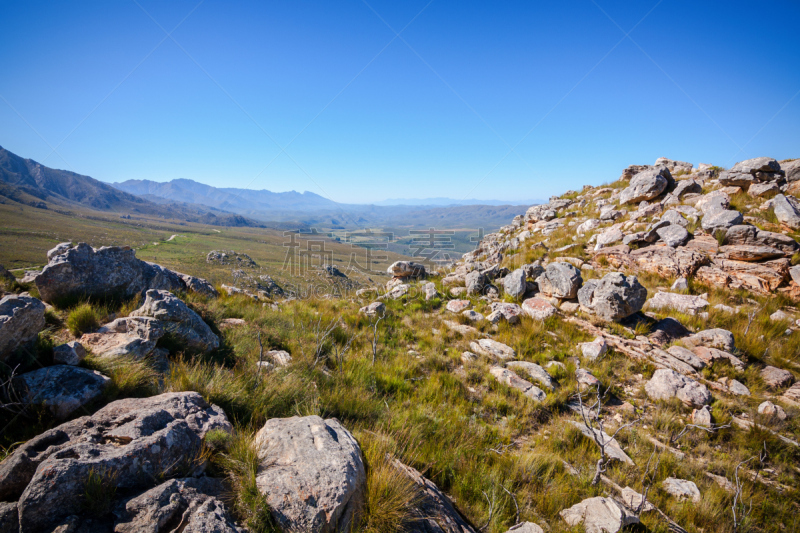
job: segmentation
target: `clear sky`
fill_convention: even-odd
[[[73,2],[4,2],[0,11],[0,145],[20,155],[106,181],[187,178],[218,186],[315,192],[340,202],[366,202],[399,197],[493,198],[511,201],[546,197],[573,188],[615,180],[626,165],[652,163],[660,156],[729,167],[738,160],[765,155],[780,159],[800,156],[800,2],[567,0],[563,2],[383,1],[276,1],[262,2],[105,0]]]

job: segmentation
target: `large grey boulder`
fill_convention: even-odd
[[[28,296],[7,295],[0,300],[0,361],[5,361],[17,348],[34,340],[45,325],[45,305],[38,299]]]
[[[787,196],[780,194],[772,198],[772,205],[774,213],[779,222],[788,226],[793,229],[800,229],[800,202],[792,196]]]
[[[190,289],[179,274],[156,264],[150,263],[137,259],[133,250],[127,246],[104,247],[96,249],[85,243],[79,244],[52,257],[48,264],[36,278],[35,282],[43,301],[50,302],[71,296],[90,296],[99,297],[118,296],[129,297],[139,294],[148,289],[160,289],[174,291],[184,291]]]
[[[685,217],[681,213],[674,209],[670,209],[662,215],[660,220],[663,222],[667,222],[671,225],[675,225],[680,226],[684,228],[688,226],[688,222]]]
[[[536,279],[540,292],[548,296],[564,299],[568,299],[576,297],[577,293],[583,282],[580,271],[571,264],[563,262],[554,262],[547,265],[544,272]]]
[[[662,486],[666,492],[680,501],[688,499],[695,503],[700,503],[701,499],[701,494],[697,486],[693,481],[685,480],[669,477],[662,481]]]
[[[114,510],[115,520],[115,533],[156,533],[170,531],[168,524],[179,524],[179,530],[183,533],[244,533],[245,530],[237,526],[226,505],[222,500],[226,491],[220,480],[207,477],[194,478],[172,479],[125,501]]]
[[[86,352],[83,346],[77,341],[73,340],[55,347],[53,350],[53,361],[57,364],[62,364],[76,366],[86,357]]]
[[[516,299],[524,295],[527,289],[526,276],[525,270],[521,268],[513,271],[506,276],[503,280],[504,292],[511,297]]]
[[[92,415],[72,420],[45,432],[21,445],[0,464],[0,500],[13,501],[18,499],[19,521],[21,531],[48,531],[65,517],[80,513],[84,504],[84,488],[91,474],[104,476],[110,490],[125,491],[146,488],[153,485],[153,480],[199,467],[196,458],[201,449],[201,439],[212,429],[231,431],[231,426],[221,409],[207,403],[195,392],[164,394],[148,398],[126,399],[112,402]]]
[[[600,497],[594,497],[582,501],[567,509],[562,510],[559,514],[564,521],[570,526],[576,526],[583,524],[585,533],[615,533],[626,526],[639,523],[639,519],[622,505],[610,498]]]
[[[733,335],[730,331],[720,328],[714,328],[710,329],[702,330],[687,337],[683,341],[684,345],[690,348],[701,346],[722,350],[729,351],[735,351],[735,339]]]
[[[479,271],[472,271],[465,276],[465,283],[467,291],[466,292],[468,296],[471,295],[481,294],[487,282],[486,276]]]
[[[800,159],[793,159],[795,160],[781,162],[780,164],[781,170],[785,173],[785,177],[786,181],[790,183],[800,180]]]
[[[655,294],[651,299],[646,302],[646,308],[654,310],[658,310],[666,308],[671,308],[689,314],[693,315],[706,308],[709,304],[707,300],[699,296],[666,292],[662,291]]]
[[[550,302],[541,298],[534,297],[524,300],[521,307],[524,314],[536,320],[544,320],[556,314],[557,310]]]
[[[684,245],[690,238],[690,235],[686,229],[679,225],[674,225],[670,224],[670,225],[657,229],[656,232],[662,242],[673,248]]]
[[[150,317],[123,317],[106,324],[93,333],[84,334],[80,340],[81,344],[90,349],[94,355],[101,357],[128,357],[139,360],[149,356],[155,351],[157,342],[165,333],[160,321]]]
[[[131,317],[151,317],[157,319],[166,332],[171,334],[178,340],[183,343],[191,350],[199,352],[209,352],[219,347],[219,339],[197,313],[192,310],[179,298],[167,291],[151,289],[147,291],[145,301],[141,307],[131,313]]]
[[[796,252],[800,247],[797,242],[792,237],[779,233],[761,230],[755,226],[749,225],[737,225],[727,229],[725,239],[726,245],[736,245],[757,246],[772,249],[788,256]]]
[[[665,166],[671,172],[680,172],[689,173],[692,171],[693,165],[692,163],[674,160],[669,159],[664,157],[660,157],[655,162],[654,166]]]
[[[710,214],[714,212],[728,209],[730,205],[730,197],[722,191],[717,190],[702,196],[695,204],[695,208],[699,210],[704,214]]]
[[[425,268],[423,264],[410,261],[397,261],[387,268],[387,273],[399,278],[410,277],[421,277],[425,275]]]
[[[631,180],[628,187],[623,190],[620,195],[620,204],[634,204],[643,201],[648,201],[657,197],[666,189],[671,179],[670,171],[665,167],[657,167],[638,172]]]
[[[44,405],[59,420],[65,419],[76,410],[100,396],[105,388],[110,384],[110,379],[95,371],[68,365],[54,365],[23,374],[15,378],[14,387],[25,403],[31,405]]]
[[[578,299],[582,307],[606,321],[621,320],[641,310],[647,298],[647,289],[641,285],[635,276],[626,276],[619,272],[613,272],[606,275],[600,280],[588,280],[577,293]]]
[[[608,228],[601,233],[597,234],[594,250],[596,251],[620,241],[624,239],[624,234],[618,224]]]
[[[719,177],[719,181],[722,185],[729,186],[735,186],[746,188],[755,183],[774,181],[782,178],[784,174],[778,162],[774,159],[766,157],[760,157],[747,160],[737,163],[728,171],[722,172]]]
[[[650,380],[645,384],[645,390],[648,396],[654,400],[668,400],[674,397],[677,398],[689,406],[698,408],[711,403],[711,395],[706,386],[676,372],[670,369],[657,369]]]
[[[733,210],[718,210],[704,215],[701,224],[702,228],[707,232],[712,233],[718,230],[726,230],[731,227],[741,224],[744,220],[743,216],[739,211]]]
[[[702,188],[701,184],[697,181],[693,179],[689,179],[680,181],[672,193],[675,197],[680,198],[685,195],[691,193],[698,194],[702,192]]]
[[[334,419],[324,420],[317,416],[269,419],[256,436],[256,446],[260,463],[256,481],[259,490],[264,494],[272,516],[284,531],[347,532],[357,525],[363,505],[366,475],[359,445],[351,434]]]

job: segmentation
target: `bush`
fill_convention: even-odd
[[[79,305],[71,310],[67,318],[67,327],[74,337],[78,337],[99,327],[100,317],[98,312],[91,304],[85,303]]]

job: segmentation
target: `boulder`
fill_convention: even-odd
[[[732,210],[720,210],[705,214],[702,220],[701,225],[704,230],[709,233],[713,233],[719,230],[726,230],[731,227],[742,223],[744,219],[742,214],[738,211]]]
[[[501,302],[493,302],[490,307],[492,313],[485,318],[493,323],[497,323],[502,320],[504,320],[511,324],[515,324],[520,322],[520,315],[522,314],[522,310],[520,306],[516,304]]]
[[[192,310],[180,299],[168,291],[151,289],[146,292],[145,303],[129,315],[133,317],[151,317],[157,319],[166,332],[172,335],[189,349],[197,352],[206,353],[219,347],[219,339],[197,313]]]
[[[675,291],[679,291],[688,290],[689,288],[688,282],[687,278],[683,277],[679,277],[673,283],[670,288],[670,290]]]
[[[777,389],[789,386],[793,384],[795,380],[794,375],[789,371],[772,366],[768,366],[761,370],[760,374],[767,387],[771,389]]]
[[[549,373],[543,368],[535,363],[523,361],[511,361],[505,364],[509,368],[522,371],[535,381],[542,385],[549,390],[554,390],[555,384]]]
[[[527,290],[526,277],[525,269],[519,268],[508,274],[503,280],[504,292],[509,296],[514,299],[522,297]]]
[[[699,409],[694,409],[691,416],[691,422],[696,425],[706,427],[711,427],[713,423],[712,415],[708,405],[706,405]]]
[[[513,526],[506,531],[506,533],[544,533],[544,530],[538,525],[532,522],[522,522]]]
[[[360,308],[359,312],[364,314],[368,316],[379,316],[384,314],[386,309],[385,304],[381,302],[373,302],[368,305]]]
[[[733,334],[727,330],[719,328],[712,328],[695,333],[684,339],[684,343],[687,347],[692,348],[699,346],[704,346],[729,351],[735,351],[735,340]]]
[[[700,370],[707,366],[705,362],[691,351],[683,347],[675,345],[668,348],[667,352],[674,357],[683,362],[689,365],[696,370]]]
[[[760,197],[761,196],[766,196],[779,193],[780,189],[776,183],[772,182],[773,183],[754,183],[750,185],[747,191],[750,196]]]
[[[473,310],[464,310],[461,314],[471,321],[474,322],[483,320],[486,318],[482,314],[477,312]]]
[[[694,207],[707,215],[715,212],[727,210],[730,205],[730,197],[724,192],[717,190],[704,195],[696,202]]]
[[[589,280],[577,292],[578,299],[582,307],[602,319],[607,321],[620,320],[640,311],[645,302],[647,295],[647,290],[639,282],[635,276],[626,276],[619,272],[613,272],[606,275],[601,280]]]
[[[410,261],[397,261],[387,268],[387,272],[393,276],[398,278],[413,277],[420,277],[424,276],[426,272],[423,264]]]
[[[187,289],[207,297],[214,298],[219,296],[217,289],[208,281],[205,279],[177,272],[176,273],[183,281]],[[274,283],[272,279],[267,276],[260,276],[261,281],[267,281],[267,286],[270,290],[266,292],[279,294],[283,293],[282,289]],[[266,280],[263,278],[269,278]]]
[[[591,372],[586,369],[582,368],[578,368],[575,372],[576,380],[581,387],[582,388],[592,387],[596,387],[600,382]]]
[[[701,407],[710,403],[711,399],[711,395],[706,386],[676,372],[670,369],[657,369],[652,378],[646,383],[645,390],[648,396],[654,400],[668,400],[675,397],[691,407]]]
[[[53,350],[53,361],[57,364],[61,364],[75,366],[79,364],[86,357],[86,352],[83,346],[77,341],[73,340],[55,347]]]
[[[616,440],[604,432],[600,432],[600,430],[595,428],[591,428],[582,422],[577,422],[572,420],[568,420],[569,423],[581,431],[583,435],[595,444],[597,444],[595,437],[605,444],[606,455],[610,458],[622,462],[629,465],[634,465],[634,463],[624,451]]]
[[[540,290],[544,295],[564,299],[570,299],[576,297],[578,291],[583,281],[579,270],[569,263],[561,262],[555,262],[547,265],[545,271],[536,280]]]
[[[19,296],[11,294],[0,299],[0,361],[4,361],[19,347],[33,341],[45,326],[45,305],[38,299],[28,296]]]
[[[516,357],[516,352],[511,347],[491,339],[481,339],[476,342],[474,341],[470,343],[470,349],[479,354],[495,359],[505,360],[508,359],[512,359]]]
[[[620,193],[620,202],[623,204],[634,204],[644,201],[650,200],[655,198],[665,191],[671,179],[670,171],[665,167],[658,167],[645,170],[632,177],[627,187]]]
[[[598,337],[591,342],[584,342],[579,344],[578,346],[583,356],[588,359],[593,361],[603,356],[608,350],[608,346],[604,338]]]
[[[461,300],[455,299],[457,300],[450,300],[446,305],[446,310],[453,313],[461,313],[466,309],[470,307],[471,303],[469,300]]]
[[[684,244],[690,239],[690,235],[684,227],[677,225],[670,224],[670,225],[657,229],[656,232],[661,241],[665,243],[668,246],[675,248]]]
[[[800,159],[794,159],[780,162],[781,169],[785,174],[785,178],[787,182],[791,183],[800,180]]]
[[[714,348],[711,348],[703,346],[698,346],[693,349],[693,353],[710,367],[715,361],[726,360],[735,368],[741,371],[745,370],[745,366],[743,362],[733,355],[725,351]]]
[[[391,462],[395,469],[413,482],[417,490],[417,499],[414,506],[410,510],[412,517],[410,526],[407,530],[413,533],[476,533],[475,529],[459,514],[450,500],[433,482],[426,478],[418,471],[395,459]],[[535,531],[520,531],[517,533],[539,533]]]
[[[697,194],[702,193],[702,188],[701,184],[697,181],[693,179],[687,179],[679,182],[672,194],[679,198],[680,198],[687,194]]]
[[[693,315],[707,307],[709,303],[707,300],[699,296],[681,294],[677,293],[663,292],[657,292],[651,299],[647,300],[646,305],[647,309],[656,310],[671,308],[681,312]]]
[[[179,524],[179,530],[185,533],[245,533],[246,530],[237,526],[228,508],[222,500],[226,490],[220,480],[207,477],[194,478],[172,479],[127,500],[114,510],[115,520],[115,533],[136,533],[169,531],[169,524]]]
[[[577,526],[583,523],[584,533],[615,533],[629,525],[639,523],[639,518],[613,499],[602,497],[595,497],[584,500],[567,509],[560,511],[559,516],[570,526]]]
[[[100,396],[105,388],[110,384],[110,379],[95,371],[68,365],[54,365],[23,374],[15,378],[14,387],[25,403],[31,405],[44,405],[59,420],[65,419],[76,410]]]
[[[397,299],[401,298],[407,294],[409,290],[409,285],[404,283],[400,283],[395,285],[387,292],[385,296],[392,299]]]
[[[674,209],[670,209],[664,213],[661,217],[661,222],[667,222],[671,225],[680,226],[684,228],[688,226],[688,222],[684,216],[681,213]]]
[[[486,278],[480,271],[475,271],[468,273],[465,277],[465,283],[467,291],[467,295],[476,295],[482,293],[487,282]]]
[[[66,252],[72,247],[72,242],[63,242],[58,244],[53,248],[48,251],[46,255],[48,262],[53,259],[53,258]]]
[[[641,270],[656,274],[662,277],[688,277],[694,275],[698,268],[707,263],[708,259],[705,254],[686,247],[673,248],[665,246],[647,246],[630,252],[627,257],[621,256],[622,261],[616,264],[614,258],[609,256],[609,262],[616,267],[631,265]]]
[[[128,297],[139,294],[149,289],[158,289],[172,291],[184,291],[189,289],[179,274],[156,264],[150,263],[137,259],[133,250],[127,246],[122,247],[116,246],[95,249],[85,243],[79,244],[52,257],[48,264],[36,278],[35,283],[43,300],[51,303],[55,300],[72,296],[84,297],[88,296],[101,297],[115,296]],[[203,280],[205,286],[210,284]]]
[[[727,245],[720,247],[719,252],[727,259],[738,261],[761,261],[779,258],[785,255],[781,250],[767,246],[747,245]]]
[[[526,299],[522,304],[522,310],[524,314],[536,320],[544,320],[556,314],[557,310],[549,301],[535,297]]]
[[[772,205],[774,213],[779,222],[795,230],[800,229],[800,202],[792,196],[786,196],[779,194],[772,199]]]
[[[585,234],[593,231],[598,228],[601,224],[600,220],[596,219],[588,219],[576,227],[576,232],[579,234]]]
[[[690,500],[695,503],[700,503],[701,499],[701,494],[696,484],[691,481],[668,477],[661,483],[662,487],[666,492],[680,501],[685,500]]]
[[[796,382],[780,396],[780,399],[785,402],[796,407],[800,407],[800,382]]]
[[[123,491],[145,488],[156,479],[197,467],[196,458],[201,449],[201,439],[212,429],[230,431],[232,426],[219,408],[206,403],[197,392],[163,394],[148,398],[132,398],[112,402],[92,415],[72,420],[45,432],[19,446],[0,465],[0,500],[19,500],[19,524],[22,531],[49,530],[63,518],[80,512],[84,503],[83,488],[91,475],[108,475],[104,481],[112,487]]]
[[[366,474],[359,445],[351,434],[335,419],[324,420],[316,415],[303,417],[277,418],[269,419],[256,435],[255,444],[260,462],[256,478],[256,485],[265,498],[274,519],[284,531],[312,531],[324,533],[347,532],[357,525],[364,503],[364,493],[366,486]]]
[[[514,372],[506,368],[495,366],[490,368],[490,373],[500,382],[518,390],[528,397],[536,401],[544,401],[547,395],[540,389],[531,383],[521,378]]]
[[[124,317],[115,320],[103,326],[93,333],[84,334],[79,341],[91,350],[93,354],[102,357],[115,357],[120,356],[131,357],[138,360],[142,359],[152,354],[156,348],[156,343],[165,333],[160,321],[149,317]]]
[[[594,250],[597,251],[603,248],[623,240],[624,235],[620,227],[616,225],[610,227],[603,232],[597,235]]]
[[[737,380],[725,377],[719,380],[719,383],[729,391],[732,394],[740,396],[750,396],[751,394],[748,388],[743,384]]]
[[[429,282],[424,285],[423,289],[426,301],[430,301],[439,296],[438,292],[434,283],[433,282]]]
[[[771,418],[775,418],[782,421],[786,419],[787,415],[783,408],[769,401],[764,401],[759,405],[757,409],[758,413]]]

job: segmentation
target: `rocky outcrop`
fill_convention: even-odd
[[[665,167],[657,167],[642,171],[633,176],[629,182],[629,186],[622,191],[620,195],[620,203],[625,204],[633,204],[654,199],[664,192],[672,178],[669,170]]]
[[[45,432],[21,445],[0,464],[0,499],[13,501],[18,499],[19,520],[21,531],[40,531],[59,523],[63,518],[80,513],[84,502],[84,488],[90,475],[99,475],[110,488],[129,490],[146,488],[158,477],[203,466],[194,462],[203,437],[212,429],[231,430],[231,425],[220,408],[207,404],[197,392],[163,394],[149,398],[120,400],[109,404],[92,415],[72,420]]]
[[[699,296],[665,292],[657,292],[651,299],[647,300],[646,305],[648,309],[657,310],[668,308],[674,309],[687,314],[694,314],[706,308],[709,304],[707,300]]]
[[[165,333],[160,321],[150,317],[124,317],[115,320],[103,326],[94,332],[85,334],[81,337],[80,342],[91,350],[93,354],[102,357],[113,357],[122,356],[129,357],[139,360],[153,354],[156,349],[156,343]]]
[[[34,340],[45,325],[45,305],[38,299],[28,296],[7,295],[0,300],[0,361],[5,361],[17,348]]]
[[[568,299],[576,297],[579,289],[583,282],[580,271],[572,265],[564,262],[555,262],[547,265],[544,272],[536,279],[540,292],[548,296],[563,299]]]
[[[363,505],[366,476],[360,448],[353,436],[334,419],[324,420],[317,416],[269,419],[256,436],[256,447],[261,464],[256,477],[256,484],[265,497],[273,518],[285,531],[313,531],[322,533],[347,532],[357,524]]]
[[[657,369],[652,378],[646,383],[645,388],[647,394],[651,399],[658,400],[668,400],[674,397],[677,398],[689,406],[698,408],[710,403],[711,396],[706,386],[676,372],[670,369]]]
[[[75,411],[99,397],[110,383],[110,379],[96,371],[67,365],[53,365],[20,375],[14,381],[14,388],[27,405],[44,405],[58,421],[65,419]]]
[[[190,350],[204,353],[209,352],[219,347],[219,339],[197,313],[192,310],[180,299],[168,291],[151,289],[147,291],[144,304],[138,309],[131,313],[131,317],[150,317],[156,319],[164,330],[176,338]]]
[[[720,184],[727,186],[737,186],[745,189],[755,183],[776,181],[782,179],[785,173],[781,169],[779,163],[774,159],[766,157],[761,157],[742,161],[737,163],[728,171],[722,172],[719,177]]]
[[[559,514],[564,521],[570,526],[578,526],[582,523],[585,533],[614,533],[629,525],[639,523],[639,519],[622,505],[611,498],[599,497],[595,497],[584,500],[568,509],[562,510]]]
[[[102,297],[115,296],[128,297],[140,294],[149,289],[156,289],[172,291],[183,291],[190,290],[183,278],[177,273],[158,265],[137,259],[133,250],[127,246],[114,246],[95,249],[84,242],[53,256],[48,264],[36,278],[35,283],[43,300],[50,303],[70,296],[87,297]],[[192,284],[204,287],[200,290],[205,293],[210,284],[199,278]]]
[[[647,294],[646,288],[641,285],[635,276],[627,276],[618,272],[606,274],[601,280],[592,279],[586,282],[577,293],[578,299],[582,307],[589,312],[606,321],[620,320],[640,311],[646,300]]]
[[[800,202],[792,196],[786,196],[779,194],[772,199],[772,207],[775,215],[779,222],[787,226],[792,229],[800,229]]]

